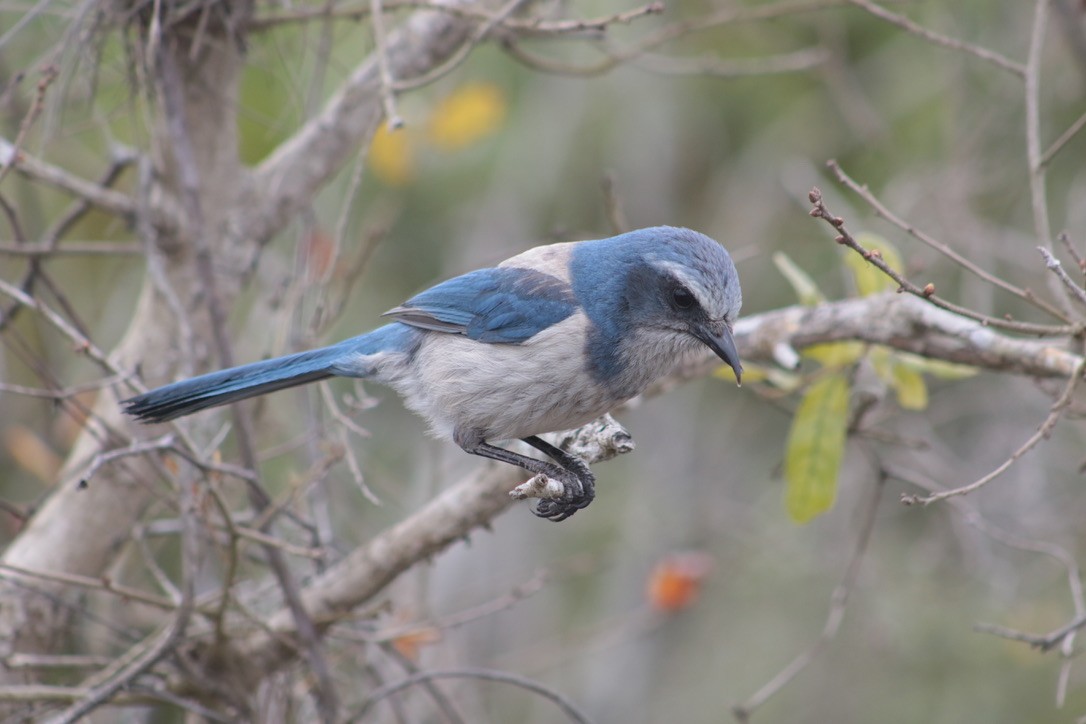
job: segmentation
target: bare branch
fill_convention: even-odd
[[[125,194],[85,180],[58,166],[53,165],[16,149],[13,144],[0,137],[0,165],[11,164],[12,168],[30,178],[62,190],[98,208],[130,220],[136,216],[137,205],[134,199]],[[158,208],[155,212],[161,214],[162,209]]]
[[[961,487],[941,491],[925,496],[903,495],[901,501],[907,505],[926,505],[953,497],[969,494],[983,487],[1001,475],[1023,456],[1034,448],[1040,442],[1048,437],[1071,401],[1074,391],[1082,377],[1082,365],[1069,378],[1062,394],[1051,407],[1049,414],[1034,434],[1002,463],[993,470],[972,483]]]
[[[1030,290],[1020,288],[1001,278],[985,270],[957,252],[953,248],[929,235],[893,213],[871,192],[865,184],[860,184],[845,173],[836,160],[831,159],[827,165],[841,183],[860,196],[874,211],[880,217],[931,248],[939,252],[979,278],[993,285],[1025,300],[1061,320],[1068,321],[1065,314],[1044,300],[1039,298]]]
[[[836,241],[860,254],[863,258],[895,281],[899,286],[900,290],[926,300],[932,304],[957,314],[980,322],[985,325],[998,327],[1023,333],[1040,335],[1061,336],[1077,334],[1082,325],[1045,325],[1015,321],[988,316],[950,302],[936,295],[934,285],[929,284],[922,288],[912,283],[885,262],[878,251],[865,249],[844,227],[844,219],[831,213],[825,206],[819,189],[815,188],[808,194],[813,207],[809,215],[824,220],[837,231]]]
[[[1086,291],[1072,280],[1064,269],[1060,261],[1044,246],[1036,247],[1046,262],[1046,267],[1056,275],[1069,293],[1071,298],[1086,306]]]
[[[930,30],[903,16],[892,12],[868,0],[848,0],[849,3],[864,10],[874,16],[898,27],[935,45],[966,53],[994,65],[1019,77],[1023,77],[1027,74],[1024,66],[996,52]]]
[[[841,581],[831,594],[829,610],[822,630],[818,638],[810,647],[799,654],[783,669],[742,704],[733,707],[733,713],[738,721],[747,722],[755,711],[791,681],[818,657],[826,647],[835,637],[843,620],[850,594],[855,585],[877,518],[878,506],[885,488],[886,476],[881,470],[869,502],[855,548]]]
[[[373,692],[353,718],[362,719],[374,705],[383,699],[404,689],[414,685],[441,678],[470,678],[508,683],[536,693],[553,702],[570,720],[579,724],[591,724],[591,720],[568,699],[558,692],[525,677],[500,671],[472,668],[425,671],[409,676],[402,680],[382,687]]]

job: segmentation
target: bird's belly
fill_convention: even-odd
[[[591,378],[587,371],[583,357],[584,317],[579,313],[547,329],[520,345],[485,344],[457,335],[429,333],[417,353],[414,389],[401,389],[409,407],[428,418],[436,434],[447,438],[455,428],[477,430],[488,440],[509,439],[576,427],[604,414],[621,401]]]

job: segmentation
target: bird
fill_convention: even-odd
[[[738,384],[743,373],[732,330],[743,301],[738,274],[729,252],[711,237],[683,227],[655,226],[600,239],[555,243],[531,248],[492,267],[479,269],[441,282],[383,314],[392,321],[369,332],[328,346],[213,372],[157,388],[121,402],[126,413],[145,423],[166,422],[201,410],[332,377],[367,378],[392,388],[403,397],[406,406],[426,419],[434,436],[451,440],[467,453],[503,462],[560,482],[564,491],[556,498],[539,500],[532,512],[551,521],[565,520],[595,499],[595,477],[585,462],[541,438],[541,434],[580,427],[617,407],[706,347],[733,369]],[[527,456],[494,443],[520,439],[550,460]]]

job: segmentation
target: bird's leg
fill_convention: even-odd
[[[595,497],[595,479],[587,464],[579,458],[551,444],[536,435],[522,439],[526,443],[547,455],[576,477],[580,489],[567,484],[565,492],[561,498],[540,500],[533,512],[538,516],[554,520],[564,520],[578,510],[588,506]]]
[[[454,432],[454,441],[466,452],[517,466],[534,474],[541,475],[562,482],[565,488],[563,496],[556,500],[541,500],[533,512],[537,515],[555,521],[562,521],[590,503],[594,497],[594,477],[584,462],[535,436],[524,438],[525,442],[551,457],[556,463],[548,462],[517,453],[488,443],[477,433],[458,430]]]

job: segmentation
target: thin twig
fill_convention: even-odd
[[[432,700],[445,719],[446,724],[464,724],[464,719],[456,709],[452,702],[437,685],[433,679],[426,679],[420,683]],[[393,644],[385,642],[379,645],[381,650],[398,664],[411,676],[419,675],[421,671],[420,667],[412,660],[399,651]]]
[[[646,5],[610,15],[587,19],[545,20],[539,17],[523,18],[505,18],[499,21],[498,26],[506,30],[527,36],[562,35],[589,32],[602,33],[612,24],[627,24],[641,17],[663,13],[664,7],[663,2],[653,2]],[[320,7],[299,7],[255,18],[249,22],[249,30],[263,30],[279,24],[309,21],[320,18],[341,18],[361,20],[373,13],[372,1],[367,1],[354,6]],[[381,7],[386,11],[406,8],[432,10],[455,16],[486,22],[494,18],[493,14],[477,6],[461,6],[423,0],[383,0]]]
[[[1029,168],[1029,182],[1036,237],[1039,244],[1050,247],[1052,238],[1046,196],[1046,171],[1041,162],[1042,156],[1040,133],[1040,76],[1048,9],[1050,0],[1036,0],[1034,15],[1024,79],[1024,95],[1026,146]]]
[[[514,685],[540,695],[552,702],[572,721],[582,724],[591,724],[591,720],[568,699],[560,693],[528,678],[506,672],[480,668],[465,668],[452,670],[436,670],[420,672],[375,690],[357,712],[353,718],[362,719],[376,703],[391,695],[422,682],[445,678],[466,678],[493,681]]]
[[[1080,254],[1071,241],[1070,237],[1066,231],[1062,231],[1057,235],[1057,239],[1065,249],[1076,265],[1081,273],[1086,274],[1086,259]]]
[[[0,254],[31,257],[71,255],[137,255],[142,253],[142,247],[138,244],[129,242],[77,241],[54,245],[43,243],[29,244],[25,245],[0,243]]]
[[[809,199],[814,206],[809,213],[813,217],[822,219],[837,231],[835,241],[856,251],[866,260],[899,284],[899,290],[926,300],[934,305],[964,317],[975,320],[985,325],[998,327],[1023,333],[1047,336],[1063,336],[1076,334],[1081,329],[1080,325],[1046,325],[1008,320],[992,317],[952,303],[936,295],[934,285],[928,284],[924,288],[918,287],[888,265],[877,250],[866,250],[845,228],[843,218],[833,214],[825,207],[820,190],[816,187],[809,192]]]
[[[604,196],[604,208],[612,232],[617,235],[630,230],[629,223],[616,187],[615,172],[609,171],[601,178],[601,186]]]
[[[1063,147],[1069,142],[1084,128],[1086,128],[1086,112],[1083,112],[1075,122],[1043,153],[1038,161],[1038,168],[1046,168]]]
[[[372,19],[372,28],[375,45],[375,52],[379,69],[381,99],[384,110],[388,132],[395,132],[403,127],[404,122],[397,112],[394,89],[395,82],[390,71],[387,53],[387,40],[382,9],[382,0],[369,0]]]
[[[1086,291],[1080,286],[1074,282],[1063,268],[1062,264],[1052,253],[1049,249],[1043,246],[1036,247],[1044,259],[1048,269],[1054,273],[1063,284],[1070,294],[1071,298],[1086,306]]]
[[[972,483],[967,485],[922,496],[902,494],[901,502],[907,505],[917,504],[926,506],[948,498],[969,494],[986,485],[1010,468],[1014,463],[1031,450],[1042,440],[1047,438],[1059,420],[1066,407],[1070,404],[1074,391],[1081,380],[1084,365],[1080,364],[1075,374],[1071,375],[1061,395],[1052,406],[1048,415],[1034,434],[1029,438],[1002,463],[993,470]]]
[[[841,581],[831,594],[829,611],[821,633],[816,641],[807,649],[795,657],[788,665],[744,702],[733,707],[732,711],[738,721],[747,722],[755,711],[791,681],[814,660],[835,637],[843,620],[850,594],[854,587],[877,520],[877,513],[886,481],[886,474],[880,470],[854,551]]]
[[[21,155],[21,150],[31,127],[43,110],[46,92],[58,76],[59,72],[55,65],[46,65],[41,72],[42,76],[37,83],[35,99],[21,121],[19,129],[13,143],[8,147],[3,149],[3,156],[0,160],[0,184],[4,179]]]
[[[877,215],[919,241],[942,254],[960,266],[986,282],[1023,299],[1059,319],[1069,321],[1064,313],[1044,300],[1039,298],[1030,290],[1020,288],[985,270],[957,252],[953,248],[918,229],[889,210],[870,190],[866,184],[860,184],[846,174],[835,159],[830,159],[826,164],[840,182],[859,196],[872,208]]]
[[[126,194],[104,187],[81,178],[62,168],[41,160],[24,152],[15,153],[15,147],[4,138],[0,138],[0,165],[6,165],[6,159],[11,158],[10,167],[31,178],[62,190],[88,202],[95,207],[128,219],[133,219],[137,210],[135,201]],[[156,214],[161,214],[161,209],[156,207]]]
[[[0,562],[0,578],[11,578],[10,574],[20,577],[33,578],[93,590],[103,591],[117,596],[122,599],[128,599],[168,611],[176,611],[176,604],[168,599],[160,597],[142,590],[119,584],[108,578],[96,578],[57,571],[32,570]]]
[[[1062,706],[1065,698],[1074,651],[1074,638],[1078,628],[1086,624],[1086,597],[1077,560],[1069,550],[1052,542],[1028,538],[1005,530],[993,524],[981,515],[977,509],[960,497],[949,501],[953,508],[961,514],[965,522],[997,542],[1018,550],[1039,553],[1054,558],[1066,569],[1068,584],[1075,613],[1074,619],[1062,628],[1045,636],[1036,636],[1000,626],[980,623],[974,626],[974,630],[1014,640],[1026,642],[1045,652],[1059,644],[1064,658],[1057,684],[1057,706]],[[941,488],[938,484],[912,469],[897,469],[888,466],[887,471],[890,476],[934,493]]]
[[[72,386],[61,389],[47,389],[0,382],[0,392],[47,399],[61,400],[81,395],[87,392],[95,391],[124,381],[129,375],[114,375],[79,385]]]
[[[127,377],[126,373],[117,367],[100,348],[95,345],[77,329],[59,314],[47,305],[0,278],[0,293],[4,294],[28,308],[38,312],[56,329],[67,337],[74,345],[76,350],[86,355],[110,373],[123,377]],[[0,318],[0,325],[5,321]]]
[[[601,75],[638,58],[650,51],[667,43],[695,33],[707,31],[721,26],[755,22],[808,13],[847,4],[848,0],[780,0],[755,6],[739,8],[730,5],[710,13],[667,25],[647,35],[631,46],[618,48],[601,45],[598,49],[606,55],[602,60],[590,65],[579,65],[535,55],[526,51],[511,38],[503,39],[503,49],[515,59],[528,66],[545,72],[580,77],[587,77]]]
[[[464,62],[474,48],[503,20],[514,12],[528,0],[508,0],[496,14],[477,28],[468,40],[464,43],[442,64],[419,76],[394,83],[392,88],[397,91],[403,91],[423,87],[432,83],[451,72]]]
[[[1020,64],[994,51],[932,31],[901,15],[896,14],[868,0],[848,0],[849,3],[864,10],[874,16],[898,27],[935,45],[963,52],[990,63],[1019,77],[1026,76],[1026,69]]]

